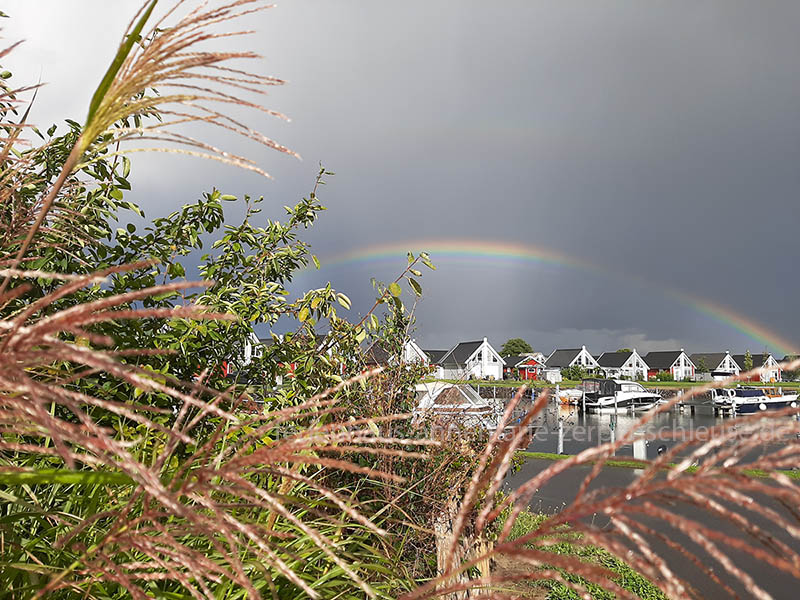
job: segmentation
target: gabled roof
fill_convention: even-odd
[[[716,369],[723,361],[728,354],[725,352],[717,352],[715,353],[695,353],[690,356],[690,358],[696,367],[702,359],[704,361],[706,367],[710,370]],[[741,368],[742,365],[736,361]]]
[[[623,366],[632,355],[633,351],[626,351],[622,352],[605,352],[596,359],[598,363],[601,367],[614,368],[619,368]]]
[[[448,352],[448,350],[422,350],[428,357],[430,364],[440,364],[441,360]]]
[[[752,363],[754,368],[760,367],[767,363],[768,359],[771,355],[768,352],[766,356],[767,360],[764,359],[764,353],[752,353]],[[745,360],[746,354],[737,354],[732,356],[735,361],[741,369],[745,369]]]
[[[661,351],[648,353],[644,358],[645,363],[649,366],[650,369],[669,369],[684,351],[679,350],[677,351]]]
[[[546,359],[545,366],[553,368],[561,368],[568,367],[571,363],[578,355],[582,351],[581,347],[576,349],[557,349]]]
[[[506,366],[511,367],[515,367],[523,360],[528,357],[522,355],[512,355],[508,356],[505,356],[504,359],[506,362]]]
[[[450,350],[440,359],[439,364],[446,366],[464,367],[467,361],[483,343],[482,339],[481,341],[459,342],[455,347]]]
[[[543,364],[536,357],[530,354],[524,354],[522,355],[516,355],[508,356],[504,358],[506,365],[513,368],[518,367],[524,363],[532,361],[539,365]]]

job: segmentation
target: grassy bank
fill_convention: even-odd
[[[551,461],[568,459],[573,457],[573,455],[540,452],[518,451],[517,455],[527,459],[551,460]],[[630,458],[625,459],[612,459],[605,461],[605,466],[610,467],[617,468],[640,469],[646,467],[648,463]],[[761,470],[754,469],[750,469],[743,472],[749,476],[762,478],[769,477],[769,473]],[[791,479],[800,480],[800,471],[778,471]],[[696,471],[697,467],[690,466],[685,470],[688,474]],[[670,469],[678,466],[674,463],[669,463],[664,469]]]
[[[579,538],[565,530],[563,540],[551,545],[537,548],[557,555],[572,557],[578,560],[599,565],[615,573],[614,581],[623,588],[644,600],[666,600],[666,596],[652,583],[625,563],[604,550],[593,546],[582,546],[575,543]],[[544,579],[539,581],[521,582],[515,585],[515,592],[525,598],[550,600],[577,599],[578,595],[560,582]],[[513,540],[535,531],[548,516],[527,511],[522,511],[511,529],[510,538]],[[585,586],[594,600],[612,600],[616,595],[571,573],[558,568],[563,577],[570,582]],[[527,572],[535,568],[516,561],[499,558],[496,568],[508,574]],[[526,546],[537,547],[534,541]]]

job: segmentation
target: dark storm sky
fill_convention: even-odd
[[[767,341],[764,335],[753,337],[675,298],[670,289],[722,305],[800,347],[800,324],[793,314],[800,287],[796,273],[800,140],[800,3],[759,1],[500,1],[435,0],[394,2],[287,0],[247,23],[259,33],[245,45],[266,56],[258,69],[288,79],[289,85],[275,89],[265,103],[292,116],[291,124],[251,115],[249,122],[304,156],[302,162],[216,134],[213,141],[250,155],[277,178],[273,183],[235,169],[179,158],[135,157],[134,198],[153,216],[170,211],[215,185],[232,194],[264,195],[274,217],[311,188],[319,160],[336,173],[321,195],[329,209],[308,237],[321,259],[377,244],[453,238],[537,245],[599,265],[596,271],[555,265],[436,259],[438,270],[424,277],[425,298],[419,307],[417,337],[425,346],[446,348],[459,339],[523,337],[542,351],[585,344],[594,352],[615,348],[760,351]],[[66,117],[82,119],[92,88],[99,79],[137,2],[9,1],[4,37],[28,40],[8,63],[18,76],[47,82],[31,118],[41,125]],[[354,299],[354,312],[366,310],[372,295],[369,277],[388,279],[405,263],[402,253],[397,260],[338,265],[298,277],[297,287],[316,287],[329,280]],[[773,341],[770,349],[781,353],[786,347]]]

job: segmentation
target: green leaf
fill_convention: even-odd
[[[402,288],[395,282],[394,282],[390,284],[388,289],[391,294],[395,297],[399,297],[402,293]]]
[[[312,255],[312,257],[311,257],[314,264],[317,269],[320,269],[320,263],[316,255]]]
[[[127,157],[122,157],[122,164],[123,166],[122,175],[123,179],[128,177],[130,173],[131,163],[129,158]]]
[[[185,269],[181,263],[171,263],[167,268],[169,276],[176,277],[185,277]]]
[[[237,200],[237,197],[233,195],[226,194],[220,196],[220,199],[224,201],[233,201]]]
[[[376,437],[380,436],[380,432],[379,429],[375,423],[375,422],[371,420],[371,419],[367,421],[368,426],[371,431]]]
[[[414,292],[417,296],[421,296],[422,294],[422,288],[420,284],[415,279],[408,277],[408,281]]]
[[[98,485],[134,485],[135,483],[127,474],[116,472],[94,471],[76,471],[65,469],[42,469],[34,471],[0,471],[0,485],[12,486],[46,484],[85,485],[89,486]]]
[[[337,300],[342,307],[349,310],[351,307],[351,302],[349,298],[345,295],[341,293],[337,293]]]
[[[297,317],[300,322],[305,322],[308,318],[310,316],[310,312],[308,308],[307,307],[303,307],[299,312]]]
[[[115,57],[93,95],[90,105],[86,123],[90,123],[117,74],[122,65],[128,56],[133,46],[139,39],[144,26],[149,18],[156,5],[159,0],[152,0],[136,24],[131,32],[120,46]]]

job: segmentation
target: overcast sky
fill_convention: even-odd
[[[688,351],[762,351],[765,341],[693,307],[673,291],[717,303],[800,347],[800,323],[793,313],[800,291],[796,265],[800,167],[800,3],[779,1],[502,1],[434,0],[394,2],[286,0],[247,23],[259,33],[245,44],[265,57],[258,70],[287,79],[289,85],[275,89],[265,103],[292,116],[292,123],[252,116],[250,123],[303,155],[302,161],[224,138],[227,149],[245,151],[276,178],[274,182],[228,167],[164,156],[135,157],[132,197],[153,217],[171,211],[215,186],[228,193],[264,195],[273,217],[310,190],[319,161],[336,173],[321,195],[329,209],[308,237],[321,260],[383,243],[413,246],[413,240],[471,239],[479,242],[531,244],[596,265],[597,269],[510,261],[433,258],[439,270],[424,276],[425,298],[419,308],[417,338],[425,347],[445,348],[460,340],[487,337],[498,345],[511,336],[524,338],[541,351],[586,344],[593,353],[630,345],[642,351],[685,347]],[[6,0],[5,39],[26,41],[7,62],[17,83],[45,81],[31,118],[38,124],[84,118],[88,100],[138,2],[131,0]],[[401,252],[396,260],[338,264],[297,278],[297,290],[331,281],[354,300],[354,314],[371,305],[370,276],[388,279],[405,264]]]

